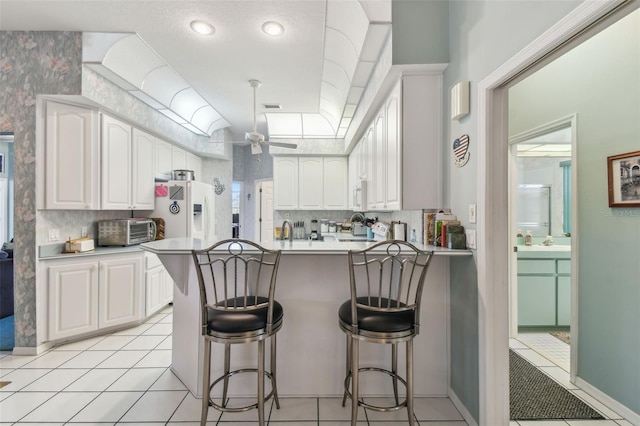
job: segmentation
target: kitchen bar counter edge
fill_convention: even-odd
[[[350,250],[361,250],[377,243],[373,242],[366,242],[350,241],[348,242],[332,241],[296,240],[292,241],[270,241],[258,243],[265,248],[273,250],[282,250],[283,255],[308,254],[330,255],[341,254],[345,254]],[[140,247],[144,250],[152,253],[166,255],[174,254],[177,255],[182,255],[186,254],[192,250],[201,250],[211,246],[215,242],[194,238],[172,238],[140,244]],[[467,249],[451,249],[427,245],[417,244],[415,246],[422,250],[433,251],[436,256],[467,256],[472,254],[472,251]]]

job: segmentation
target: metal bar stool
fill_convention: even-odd
[[[359,406],[382,412],[393,411],[406,407],[410,425],[414,425],[413,394],[413,339],[419,333],[420,303],[426,275],[433,252],[421,250],[409,243],[403,241],[391,240],[377,243],[363,250],[350,250],[348,254],[350,274],[350,284],[351,298],[341,305],[338,312],[340,328],[346,333],[347,345],[345,388],[342,404],[344,407],[348,396],[352,401],[351,426],[356,425]],[[359,398],[359,372],[381,372],[391,377],[395,402],[395,405],[382,407],[366,403]],[[359,366],[359,341],[391,345],[391,369]],[[403,379],[398,373],[398,343],[406,342],[406,375]],[[398,392],[398,381],[406,387],[406,398],[400,402]]]
[[[274,298],[277,274],[281,254],[280,250],[268,250],[251,241],[239,239],[229,239],[217,243],[205,249],[191,251],[198,279],[201,305],[202,333],[204,340],[202,409],[201,424],[205,426],[209,405],[223,412],[243,412],[257,407],[259,425],[264,426],[264,402],[273,396],[277,408],[280,408],[278,398],[276,380],[276,333],[281,329],[283,322],[283,308]],[[229,380],[235,374],[254,372],[258,374],[257,400],[255,404],[239,407],[227,407]],[[231,355],[231,345],[258,341],[258,368],[244,368],[231,371],[230,367]],[[211,342],[224,343],[224,374],[212,382],[210,377],[211,349]],[[221,381],[223,385],[222,400],[221,404],[214,402],[210,391]],[[270,337],[270,371],[265,371],[265,341]],[[265,397],[265,376],[270,380],[272,389]]]

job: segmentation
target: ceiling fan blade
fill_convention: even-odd
[[[296,149],[297,147],[297,145],[292,143],[286,143],[278,142],[266,141],[261,143],[264,143],[262,144],[279,147]]]
[[[245,145],[249,145],[249,142],[247,141],[210,141],[211,143],[220,144],[228,144]]]

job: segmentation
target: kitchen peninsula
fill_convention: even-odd
[[[340,304],[349,298],[347,251],[353,249],[362,249],[373,243],[352,241],[303,241],[261,242],[265,248],[283,250],[276,289],[276,299],[282,304],[285,313],[284,327],[278,334],[278,393],[282,396],[341,396],[343,391],[346,345],[345,337],[338,327],[337,311]],[[202,344],[198,285],[190,250],[209,247],[213,242],[189,238],[173,238],[141,244],[142,249],[158,255],[175,282],[174,295],[172,370],[195,396],[201,397],[201,375]],[[452,250],[428,246],[418,246],[435,252],[435,257],[431,263],[424,289],[420,333],[414,344],[415,396],[446,396],[448,392],[448,326],[449,322],[448,257],[471,255],[471,250]],[[373,362],[390,362],[390,351],[384,345],[362,344],[361,351],[363,365]],[[255,350],[249,345],[238,345],[233,350],[233,359],[239,364],[255,364]],[[212,345],[212,378],[221,375],[222,345]],[[391,389],[390,384],[380,378],[365,377],[363,388]],[[239,396],[254,394],[254,387],[242,381],[239,387],[232,387],[230,393]],[[400,355],[399,369],[404,370],[404,356]],[[237,381],[245,380],[240,376]]]

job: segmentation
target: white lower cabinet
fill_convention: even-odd
[[[141,275],[142,261],[141,256],[134,258],[128,258],[100,261],[99,266],[98,323],[99,329],[128,323],[141,319]]]
[[[143,298],[142,275],[142,253],[137,253],[132,255],[105,256],[98,260],[88,257],[81,260],[53,260],[43,262],[47,279],[48,297],[48,340],[54,341],[120,325],[138,322],[142,317]]]
[[[149,316],[157,312],[173,301],[173,290],[174,284],[171,277],[159,260],[156,254],[146,253],[145,256],[146,265],[145,278],[145,316]]]
[[[48,288],[49,293],[48,298],[49,340],[55,340],[98,330],[98,262],[72,262],[47,266]]]

